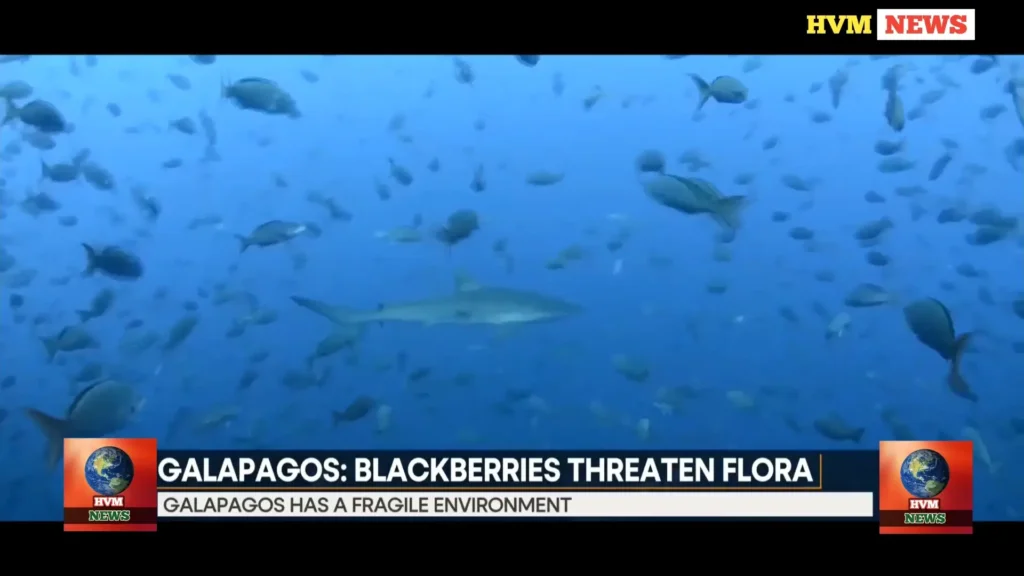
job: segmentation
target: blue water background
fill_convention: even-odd
[[[1002,147],[1022,134],[1012,111],[989,123],[978,118],[981,106],[1010,99],[1002,90],[1007,64],[980,77],[968,73],[969,62],[930,57],[856,61],[842,104],[830,124],[812,124],[810,112],[830,109],[827,89],[808,95],[809,84],[826,81],[849,57],[766,57],[760,70],[742,73],[743,57],[546,57],[532,70],[507,57],[466,57],[478,75],[473,87],[457,84],[447,57],[220,57],[214,66],[200,66],[182,57],[105,56],[72,78],[66,57],[43,57],[0,67],[1,78],[27,80],[77,125],[52,152],[27,151],[4,169],[12,194],[37,185],[39,158],[62,162],[84,147],[119,179],[116,195],[85,185],[43,183],[82,223],[71,229],[11,209],[0,230],[23,267],[37,268],[41,276],[25,292],[29,314],[49,312],[54,322],[39,329],[4,321],[0,363],[20,384],[0,393],[0,404],[12,412],[0,429],[2,519],[59,519],[62,475],[44,470],[42,437],[19,409],[29,405],[59,416],[69,404],[67,379],[86,361],[101,361],[136,380],[147,401],[141,419],[123,434],[164,439],[173,414],[184,405],[199,412],[236,404],[243,412],[230,429],[182,435],[167,448],[230,448],[238,435],[257,434],[259,445],[278,448],[734,448],[869,449],[889,434],[878,411],[891,406],[920,438],[957,437],[967,423],[979,428],[1001,470],[994,477],[977,464],[976,518],[1005,519],[1022,505],[1021,440],[1006,431],[1009,418],[1022,415],[1021,359],[995,338],[983,340],[964,369],[982,400],[974,406],[945,389],[946,364],[909,334],[898,306],[853,311],[853,336],[826,343],[823,324],[808,308],[815,299],[838,311],[846,291],[862,280],[885,284],[904,300],[934,294],[948,303],[960,328],[1011,338],[1022,326],[1008,305],[1021,286],[1021,246],[1010,240],[979,249],[963,243],[969,226],[909,220],[907,201],[890,194],[897,185],[926,184],[933,198],[956,195],[960,170],[968,161],[990,168],[969,188],[972,206],[991,204],[1019,215],[1024,183],[1002,158]],[[354,367],[335,356],[331,381],[324,388],[295,392],[278,383],[285,370],[297,369],[331,325],[290,302],[295,293],[360,308],[447,292],[457,269],[472,273],[481,283],[530,289],[574,301],[587,309],[578,317],[501,334],[478,327],[371,326]],[[104,348],[70,355],[66,365],[48,364],[38,336],[57,331],[103,287],[118,288],[117,310],[131,309],[151,327],[170,328],[199,288],[223,281],[251,291],[282,316],[274,326],[252,328],[237,341],[223,338],[240,309],[199,300],[202,319],[191,339],[171,354],[155,348],[134,358],[117,352],[125,321],[111,314],[91,324]],[[647,200],[638,184],[632,160],[642,148],[661,149],[672,158],[697,148],[713,165],[700,173],[729,193],[755,194],[727,265],[711,261],[716,226],[709,219],[681,216]],[[913,67],[902,93],[909,110],[923,91],[939,87],[928,70],[937,66],[961,84],[903,132],[918,169],[897,176],[877,173],[874,140],[894,137],[882,115],[881,73],[898,61]],[[67,287],[50,286],[47,279],[83,268],[80,242],[131,242],[147,263],[147,276],[134,284],[77,276]],[[373,237],[420,214],[432,225],[460,207],[479,211],[483,230],[448,254],[437,244],[394,245]],[[240,110],[220,96],[221,82],[249,76],[271,77],[292,92],[304,116],[297,120]],[[322,222],[324,237],[241,254],[233,236],[271,218]],[[740,76],[762,105],[753,110],[710,102],[701,121],[693,121],[696,91],[688,73]],[[869,266],[851,236],[858,224],[885,214],[898,223],[883,245],[895,262],[886,271]],[[372,419],[332,428],[329,413],[365,393],[394,408],[393,429],[377,435]],[[203,140],[164,129],[168,121],[204,109],[218,122],[222,162],[202,165]],[[433,367],[430,399],[416,399],[399,372],[374,369],[402,349],[409,353],[411,367]],[[809,429],[809,421],[832,413],[868,429],[860,445],[825,440]],[[678,414],[664,416],[653,404],[657,388],[686,384],[708,390]],[[768,217],[775,209],[795,212],[794,223],[814,228],[827,248],[811,254]],[[384,203],[374,195],[374,179],[387,180],[388,156],[413,170],[417,181]],[[145,184],[166,208],[158,223],[148,226],[135,213],[126,190],[132,183]],[[332,222],[303,198],[310,189],[333,196],[356,216],[350,224]],[[645,360],[652,373],[646,384],[631,383],[613,370],[609,358],[617,352]],[[942,151],[940,136],[961,144],[949,173],[937,183],[925,183],[928,166]],[[528,388],[541,400],[504,417],[493,408],[509,388]],[[820,179],[812,211],[795,211],[809,197],[779,184],[786,173]],[[240,394],[235,387],[250,352],[271,350],[254,387]],[[555,273],[543,263],[574,242],[590,247],[588,259]],[[608,214],[624,214],[634,234],[622,252],[610,254],[602,246],[620,227]],[[558,187],[525,186],[524,174],[541,168],[567,173]],[[225,230],[185,230],[189,219],[215,212],[225,217]],[[960,279],[948,267],[969,260],[990,274],[981,281]],[[796,401],[759,397],[759,386],[786,386],[801,391]],[[507,237],[517,270],[509,275],[490,244]],[[412,143],[401,143],[386,125],[398,113],[406,114]],[[478,161],[487,168],[488,191],[475,195],[468,185]],[[758,397],[755,410],[740,410],[725,398],[731,389]],[[981,306],[974,295],[979,281],[990,286],[1000,306]],[[191,91],[175,90],[164,77],[173,71],[192,79]],[[580,103],[597,85],[609,95],[588,112]],[[796,327],[777,317],[778,306],[791,305],[803,318]],[[651,253],[672,256],[674,267],[656,270],[645,263]],[[109,226],[104,205],[130,216],[125,226]],[[866,204],[861,196],[871,188],[891,197],[885,205]],[[718,278],[730,283],[725,295],[707,294],[704,284]],[[835,284],[814,282],[812,272],[823,267],[836,272]],[[651,419],[651,438],[640,440],[633,427],[640,418]],[[744,170],[758,175],[746,191],[731,182]],[[566,94],[555,98],[550,85],[556,71],[565,78]],[[309,256],[306,270],[292,270],[292,248]],[[455,387],[450,378],[462,372],[477,375],[472,386]],[[159,163],[175,155],[187,161],[181,170],[162,170]],[[782,423],[784,414],[794,414],[806,430],[799,435]],[[120,103],[125,115],[114,120],[102,109],[106,102]],[[129,135],[123,128],[149,123],[158,129]],[[766,153],[759,144],[775,134],[780,147]],[[619,102],[630,96],[653,98],[625,109]],[[613,418],[595,418],[592,403],[605,406]],[[319,73],[318,84],[302,80],[300,68]],[[134,239],[133,229],[149,226],[152,239]],[[433,175],[424,166],[436,155],[443,168]],[[171,294],[156,305],[151,295],[162,286]],[[4,127],[0,140],[16,137],[20,128]],[[284,176],[289,187],[274,187],[272,174]],[[956,291],[940,291],[941,280],[955,281]],[[610,273],[621,257],[622,274]]]

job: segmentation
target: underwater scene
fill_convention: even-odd
[[[0,520],[60,520],[62,513],[62,440],[71,437],[155,437],[162,449],[731,449],[876,450],[880,440],[971,440],[975,458],[975,520],[1019,520],[1024,502],[1024,370],[1024,58],[996,56],[427,56],[1,55],[0,60],[0,460]]]

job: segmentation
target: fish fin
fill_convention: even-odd
[[[238,234],[234,234],[235,238],[240,242],[240,248],[239,253],[243,253],[246,251],[250,244],[247,237]]]
[[[43,337],[41,340],[46,350],[49,362],[53,361],[59,351],[59,345],[56,338]]]
[[[7,97],[5,100],[6,105],[4,118],[0,122],[0,126],[5,125],[19,117],[19,109],[12,98]]]
[[[741,224],[740,216],[747,203],[747,196],[737,195],[724,197],[719,200],[716,214],[724,226],[732,230],[738,230]]]
[[[481,287],[479,283],[469,275],[463,272],[460,272],[455,275],[454,280],[455,290],[458,292],[463,292],[479,290]]]
[[[323,302],[298,296],[292,296],[291,299],[298,305],[324,317],[337,324],[347,324],[352,323],[350,310],[344,307],[332,306]]]
[[[86,268],[83,273],[84,276],[91,276],[95,272],[96,266],[96,256],[97,258],[96,250],[91,246],[82,242],[82,246],[86,252],[87,260]]]
[[[699,98],[696,110],[700,111],[702,108],[711,97],[711,88],[709,84],[699,76],[695,74],[689,74],[699,91]]]
[[[35,409],[28,408],[24,411],[40,430],[43,434],[47,442],[46,453],[46,462],[48,470],[52,471],[63,456],[63,441],[65,437],[68,425],[66,421],[51,416]]]

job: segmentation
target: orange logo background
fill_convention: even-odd
[[[128,454],[132,461],[134,469],[134,476],[130,486],[118,496],[124,497],[124,507],[130,509],[157,508],[157,443],[155,439],[136,439],[102,438],[98,439],[64,439],[64,508],[93,508],[93,498],[96,494],[88,484],[85,477],[85,466],[90,455],[99,448],[109,446],[119,448]],[[155,530],[155,525],[133,523],[129,524],[106,524],[65,524],[65,531],[126,531]]]
[[[884,441],[880,443],[879,480],[879,511],[909,512],[909,500],[916,497],[905,490],[902,483],[900,473],[903,462],[909,454],[917,450],[926,449],[934,450],[944,457],[949,467],[949,481],[946,487],[937,497],[941,502],[941,511],[960,510],[973,510],[973,444],[969,441]],[[905,526],[894,527],[882,527],[883,533],[928,533],[953,532],[952,526]]]

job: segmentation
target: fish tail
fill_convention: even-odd
[[[699,112],[702,108],[711,97],[711,86],[697,74],[690,74],[690,76],[694,82],[699,92],[699,97],[696,109]]]
[[[332,427],[336,427],[345,420],[344,414],[340,412],[336,411],[332,411],[331,416],[332,423]]]
[[[973,402],[977,402],[979,398],[976,393],[971,390],[970,384],[965,380],[960,372],[963,354],[969,348],[973,333],[970,332],[959,335],[954,342],[953,352],[950,362],[950,369],[948,377],[948,384],[950,388],[956,395]]]
[[[87,322],[93,318],[91,310],[80,310],[75,312],[79,316],[81,324]]]
[[[40,162],[41,168],[41,172],[39,180],[40,181],[47,179],[50,175],[50,167],[45,161],[41,159]]]
[[[19,109],[12,98],[6,96],[5,101],[6,106],[5,110],[5,114],[3,118],[0,122],[0,126],[5,125],[19,117]]]
[[[725,197],[719,200],[716,212],[724,225],[733,230],[738,230],[741,224],[740,216],[747,203],[747,197],[738,195]]]
[[[250,245],[248,238],[239,234],[235,234],[236,239],[238,239],[240,243],[240,253],[244,253]]]
[[[54,338],[43,337],[41,340],[46,350],[49,362],[53,361],[59,351],[59,346],[57,340]]]
[[[67,426],[67,422],[58,418],[53,417],[38,410],[28,407],[25,411],[27,416],[33,421],[43,434],[47,442],[45,456],[47,466],[48,470],[52,471],[63,456],[63,441],[66,434]]]
[[[87,260],[86,268],[83,273],[84,276],[91,276],[94,272],[96,268],[96,252],[94,248],[86,243],[82,243],[82,246],[86,252]]]
[[[856,443],[860,443],[865,432],[866,428],[861,427],[856,429],[850,438]]]
[[[219,153],[214,145],[208,145],[205,149],[203,158],[202,159],[203,162],[217,162],[221,160],[220,154]]]
[[[951,359],[951,366],[954,371],[959,372],[960,366],[964,352],[969,348],[973,335],[972,331],[962,334],[957,337],[954,343],[953,352]]]
[[[291,299],[298,305],[324,317],[335,323],[340,325],[353,323],[352,315],[348,308],[332,306],[323,302],[298,296],[292,296]]]
[[[72,159],[72,166],[80,167],[87,161],[91,154],[91,150],[87,148],[78,152]]]

